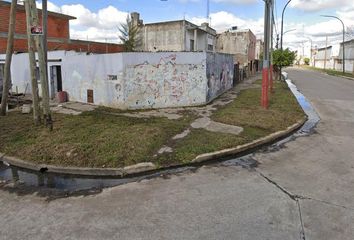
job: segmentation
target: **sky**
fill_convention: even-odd
[[[48,9],[53,11],[74,16],[78,19],[70,21],[71,38],[98,41],[118,42],[118,27],[121,23],[126,21],[127,14],[133,12],[139,12],[141,18],[146,23],[174,20],[185,19],[197,24],[207,21],[207,0],[48,0]],[[346,40],[354,38],[354,0],[292,0],[286,9],[284,20],[284,32],[291,30],[284,35],[284,47],[296,48],[310,43],[311,38],[313,46],[324,47],[328,35],[328,44],[341,42],[342,25],[338,20],[319,16],[321,15],[333,15],[339,17],[344,21],[346,28]],[[250,28],[259,39],[263,37],[263,26],[264,4],[263,0],[210,0],[209,6],[210,12],[211,26],[219,32],[225,31],[234,25],[242,29]],[[275,0],[275,34],[280,33],[281,11],[288,0]],[[37,1],[39,8],[42,1]]]

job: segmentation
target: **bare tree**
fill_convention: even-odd
[[[129,15],[128,15],[125,23],[122,23],[118,29],[120,33],[119,39],[120,37],[120,39],[123,43],[125,50],[126,51],[135,51],[136,47],[140,46],[141,42],[140,34],[140,30],[139,26],[135,25],[134,24]]]
[[[6,56],[4,74],[3,84],[3,88],[1,104],[0,115],[6,115],[6,111],[8,99],[8,94],[11,84],[11,66],[13,50],[14,40],[15,28],[16,20],[16,16],[17,0],[12,0],[11,4],[10,13],[9,29],[8,34],[7,45]]]

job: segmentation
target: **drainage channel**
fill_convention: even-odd
[[[40,172],[30,170],[8,165],[4,162],[0,162],[0,185],[12,184],[17,185],[33,187],[44,189],[53,189],[61,191],[68,191],[72,192],[79,191],[83,191],[93,189],[100,189],[143,180],[148,179],[191,171],[195,171],[199,166],[190,166],[158,171],[147,175],[123,178],[115,177],[99,177],[72,175],[68,175]],[[289,87],[304,111],[307,115],[308,119],[304,125],[295,133],[269,146],[263,148],[264,151],[274,151],[279,149],[286,143],[293,140],[297,137],[311,135],[320,119],[314,109],[305,97],[290,80],[286,80]],[[235,165],[250,169],[256,167],[259,163],[252,158],[253,153],[249,153],[242,156],[235,158],[230,157],[221,161],[214,161],[215,164],[223,166],[231,166]]]

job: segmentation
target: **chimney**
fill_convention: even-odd
[[[131,20],[133,24],[133,26],[139,26],[142,22],[140,19],[140,14],[137,12],[132,12],[131,15]]]

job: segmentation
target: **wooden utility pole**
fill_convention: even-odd
[[[15,29],[16,19],[17,0],[12,0],[11,4],[10,13],[9,27],[8,34],[7,45],[6,56],[4,73],[3,86],[2,97],[1,104],[0,115],[6,115],[7,104],[8,100],[8,93],[11,83],[11,66],[13,50]]]
[[[51,131],[53,127],[51,115],[49,103],[49,90],[47,73],[45,61],[45,56],[43,48],[43,44],[42,35],[37,35],[34,37],[38,53],[39,67],[42,92],[42,94],[43,117],[45,121],[46,126],[50,128]],[[36,7],[35,0],[27,0],[29,5],[29,8],[31,16],[31,20],[32,26],[40,26],[38,16],[38,12]]]
[[[28,1],[24,1],[26,14],[27,30],[28,50],[30,67],[31,81],[32,94],[33,110],[33,116],[35,125],[39,125],[41,121],[40,110],[39,102],[38,89],[38,84],[36,74],[36,69],[35,48],[35,44],[33,36],[31,34],[31,20],[29,6]]]

